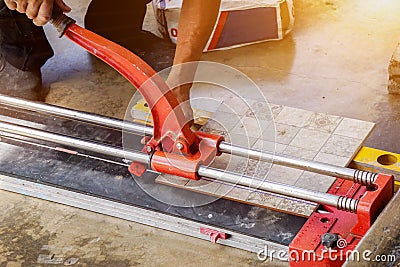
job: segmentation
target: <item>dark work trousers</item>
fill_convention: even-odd
[[[9,10],[5,4],[4,0],[0,0],[0,44],[1,52],[7,61],[19,69],[24,70],[36,70],[42,66],[54,53],[45,35],[42,27],[35,26],[31,20],[27,18],[25,14],[21,14],[16,11]],[[127,36],[134,36],[136,32],[141,30],[146,10],[146,5],[150,0],[123,0],[113,1],[111,5],[110,0],[93,0],[90,4],[85,19],[85,27],[106,38],[123,45]]]

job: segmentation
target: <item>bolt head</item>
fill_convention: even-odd
[[[146,146],[146,149],[147,153],[151,153],[153,149],[152,148],[151,146]]]
[[[334,248],[337,244],[337,242],[339,238],[337,234],[327,233],[326,233],[321,236],[321,241],[322,245],[326,247],[327,248]]]
[[[185,146],[181,143],[179,141],[176,145],[176,147],[178,150],[182,150],[184,147]]]

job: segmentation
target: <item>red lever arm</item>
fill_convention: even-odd
[[[75,24],[74,20],[65,15],[55,7],[51,23],[56,27],[60,34],[65,36],[111,66],[135,86],[147,102],[152,114],[154,127],[152,139],[146,145],[148,154],[153,153],[151,164],[153,170],[176,175],[192,179],[199,179],[197,169],[200,164],[205,165],[210,163],[218,153],[218,145],[224,138],[220,136],[196,132],[192,132],[177,99],[172,91],[161,78],[150,66],[137,56],[128,50],[98,35]],[[140,177],[145,169],[134,162],[129,170]],[[179,149],[175,148],[179,142]]]
[[[172,91],[150,66],[140,58],[125,48],[75,24],[73,20],[61,13],[52,16],[56,18],[51,21],[58,29],[61,35],[64,35],[71,40],[108,64],[128,80],[132,85],[136,87],[147,102],[152,114],[154,124],[153,137],[148,143],[155,151],[157,147],[161,149],[161,145],[168,137],[175,143],[178,138],[186,145],[190,148],[196,141],[196,135],[190,130],[190,126],[186,121],[184,114],[179,104]],[[171,151],[171,140],[164,144],[164,150]]]

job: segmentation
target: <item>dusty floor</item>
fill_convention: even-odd
[[[241,70],[257,83],[270,102],[343,116],[377,122],[377,127],[366,143],[369,146],[400,153],[400,145],[397,141],[400,129],[400,96],[387,95],[388,62],[399,40],[400,26],[399,20],[400,2],[393,0],[374,1],[370,0],[332,1],[295,0],[296,12],[296,22],[294,31],[282,41],[264,43],[232,50],[207,53],[203,59],[223,63]],[[9,193],[0,192],[0,260],[0,266],[40,266],[39,262],[54,254],[53,261],[73,264],[77,261],[83,266],[112,266],[159,265],[166,266],[187,265],[246,266],[261,265],[256,255],[234,249],[211,244],[192,238],[67,207]],[[93,66],[87,54],[64,39],[58,40],[52,29],[46,29],[57,55],[47,63],[43,70],[45,84],[51,89],[48,102],[117,117],[124,113],[132,88],[110,70],[102,65]],[[71,15],[80,21],[88,1],[73,4],[74,11]],[[147,27],[153,26],[148,22]]]

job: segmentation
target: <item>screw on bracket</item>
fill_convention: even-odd
[[[336,247],[337,243],[337,242],[339,239],[338,235],[336,234],[326,233],[321,236],[321,244],[327,248],[332,248]]]
[[[179,141],[176,145],[176,147],[178,150],[182,150],[184,147],[185,146],[181,143]]]
[[[152,154],[153,148],[151,146],[146,146],[146,152],[150,154],[151,152]]]

